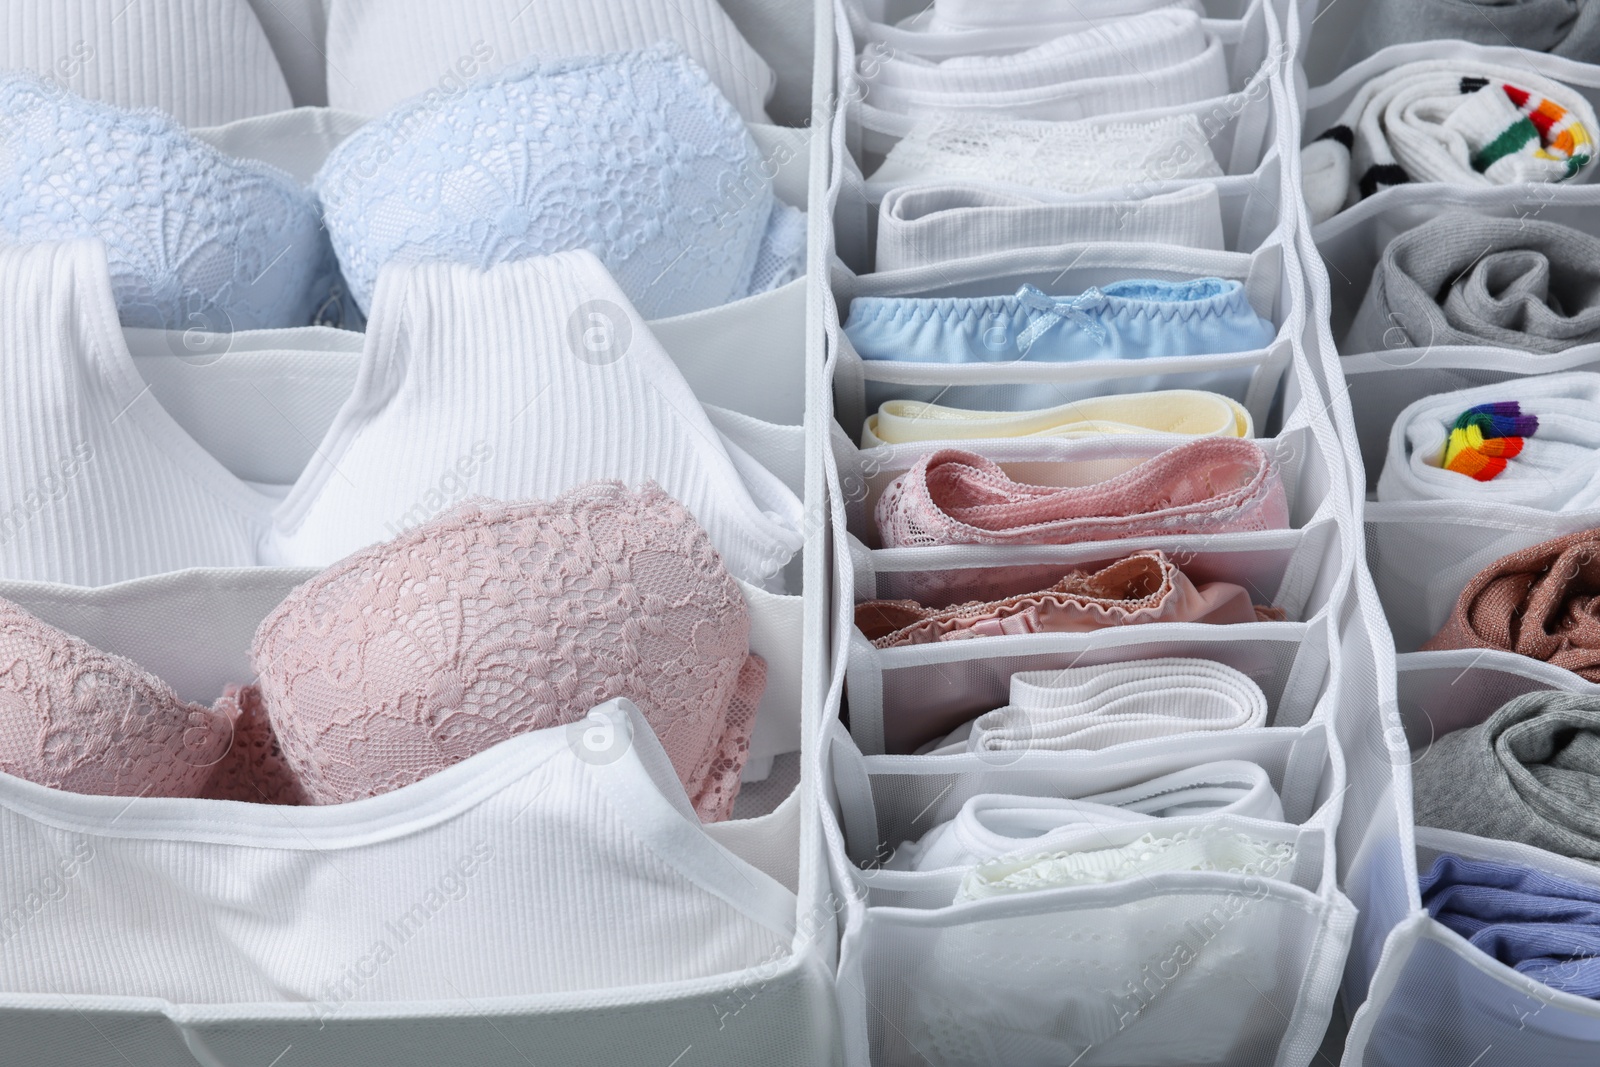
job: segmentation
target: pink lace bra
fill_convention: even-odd
[[[951,448],[933,452],[888,486],[876,507],[876,521],[884,548],[973,544],[1062,544],[1157,535],[1215,533],[1288,528],[1287,498],[1279,474],[1259,445],[1243,439],[1203,438],[1169,448],[1120,475],[1089,486],[1065,487],[1017,483],[997,464],[979,455]]]
[[[638,705],[659,736],[700,818],[714,822],[730,815],[765,679],[765,662],[748,651],[750,623],[743,595],[703,530],[683,507],[651,482],[635,492],[615,483],[594,483],[547,502],[510,505],[469,504],[391,541],[354,554],[293,591],[259,627],[252,650],[255,684],[231,687],[212,707],[182,702],[167,685],[122,657],[108,655],[0,599],[0,771],[56,788],[84,793],[328,804],[377,795],[412,783],[520,733],[575,722],[605,700],[625,696]]]

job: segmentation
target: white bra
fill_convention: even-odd
[[[363,0],[330,0],[326,46],[329,104],[334,108],[375,116],[412,97],[432,90],[446,96],[473,78],[533,56],[549,59],[643,49],[665,39],[674,40],[702,68],[747,122],[769,123],[765,105],[775,87],[775,72],[751,46],[715,0]]]
[[[740,970],[787,954],[793,934],[794,896],[773,878],[735,856],[700,828],[660,744],[632,704],[612,700],[576,724],[521,735],[413,785],[373,798],[338,805],[278,809],[229,801],[72,795],[0,774],[0,909],[7,918],[0,987],[6,993],[157,998],[180,1004],[297,1002],[307,1017],[327,1021],[356,1004],[531,995],[688,980]]]
[[[733,574],[757,586],[780,589],[779,571],[800,546],[801,505],[791,489],[720,436],[672,361],[593,254],[581,251],[505,264],[483,271],[440,263],[391,268],[381,276],[366,337],[316,329],[229,335],[225,342],[239,350],[361,343],[360,370],[323,434],[299,431],[300,441],[241,440],[267,480],[275,453],[299,453],[304,468],[266,483],[247,480],[199,443],[161,404],[133,358],[114,306],[103,248],[95,241],[0,249],[0,306],[27,311],[0,319],[0,364],[6,367],[0,423],[12,429],[0,467],[0,578],[94,586],[192,567],[323,566],[430,518],[465,495],[507,500],[546,499],[592,480],[654,481],[696,516]],[[331,381],[307,381],[303,411],[278,411],[291,425],[315,425],[311,413],[334,404]],[[233,368],[227,352],[184,354],[185,335],[157,333],[190,361],[212,361],[220,387]]]
[[[710,76],[747,122],[770,123],[764,107],[775,86],[775,74],[714,0],[450,0],[329,0],[324,58],[329,105],[371,117],[424,92],[453,93],[477,77],[532,56],[560,58],[642,49],[665,39],[676,41]],[[0,69],[27,69],[78,95],[128,108],[157,107],[188,127],[217,126],[294,107],[284,69],[250,3],[245,0],[8,0],[0,6]],[[265,0],[279,19],[287,17],[276,0]]]
[[[187,126],[213,126],[292,107],[291,95],[281,67],[261,24],[247,0],[162,0],[155,2],[120,0],[6,0],[0,32],[0,68],[29,70],[62,88],[86,97],[130,108],[159,108]]]

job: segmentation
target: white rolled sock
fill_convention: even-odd
[[[1573,372],[1519,379],[1427,397],[1404,408],[1391,430],[1388,452],[1377,490],[1380,501],[1459,499],[1528,506],[1558,513],[1600,508],[1600,373]],[[1537,416],[1538,430],[1523,439],[1520,453],[1506,460],[1505,469],[1487,482],[1441,466],[1452,429],[1460,415],[1477,405],[1516,401],[1523,415]]]
[[[1204,183],[1146,198],[1096,199],[1059,199],[1047,192],[1003,191],[978,183],[944,182],[899,186],[887,191],[879,207],[876,258],[876,271],[908,269],[1004,251],[1087,242],[1157,243],[1219,251],[1225,248],[1220,200],[1215,184]]]
[[[1438,182],[1468,186],[1563,181],[1592,160],[1597,132],[1595,112],[1583,95],[1528,68],[1452,59],[1403,63],[1373,78],[1356,93],[1337,122],[1302,149],[1302,182],[1314,224],[1382,189],[1409,182]],[[1534,127],[1517,128],[1525,115],[1506,93],[1506,87],[1549,101],[1567,112],[1550,130],[1550,137],[1568,129],[1576,142],[1570,153],[1542,142]]]

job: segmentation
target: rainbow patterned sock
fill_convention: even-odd
[[[1508,460],[1521,453],[1526,438],[1534,435],[1538,428],[1538,416],[1521,413],[1519,402],[1510,401],[1478,405],[1462,413],[1452,427],[1441,463],[1443,468],[1483,481],[1490,481],[1504,471]]]

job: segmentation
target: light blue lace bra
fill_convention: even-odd
[[[332,153],[315,180],[334,247],[358,305],[369,307],[379,270],[385,263],[444,260],[480,266],[579,248],[594,251],[647,319],[713,307],[790,280],[803,272],[804,214],[776,200],[758,148],[740,117],[703,70],[672,44],[602,57],[521,63],[441,100],[423,97],[364,127]]]
[[[219,332],[310,323],[338,274],[315,197],[283,172],[266,164],[232,158],[191,136],[178,122],[155,110],[132,111],[83,99],[27,73],[0,74],[0,242],[30,244],[96,237],[104,243],[119,315],[124,325]]]
[[[222,331],[297,326],[336,318],[340,276],[361,310],[370,306],[380,268],[391,262],[452,262],[480,266],[583,248],[594,251],[646,319],[709,308],[784,284],[804,272],[806,216],[773,196],[770,167],[738,114],[702,70],[673,44],[641,51],[518,65],[442,98],[435,92],[363,127],[328,157],[309,191],[274,167],[221,154],[165,115],[90,102],[23,73],[0,75],[0,242],[33,243],[96,237],[104,243],[123,325]]]

